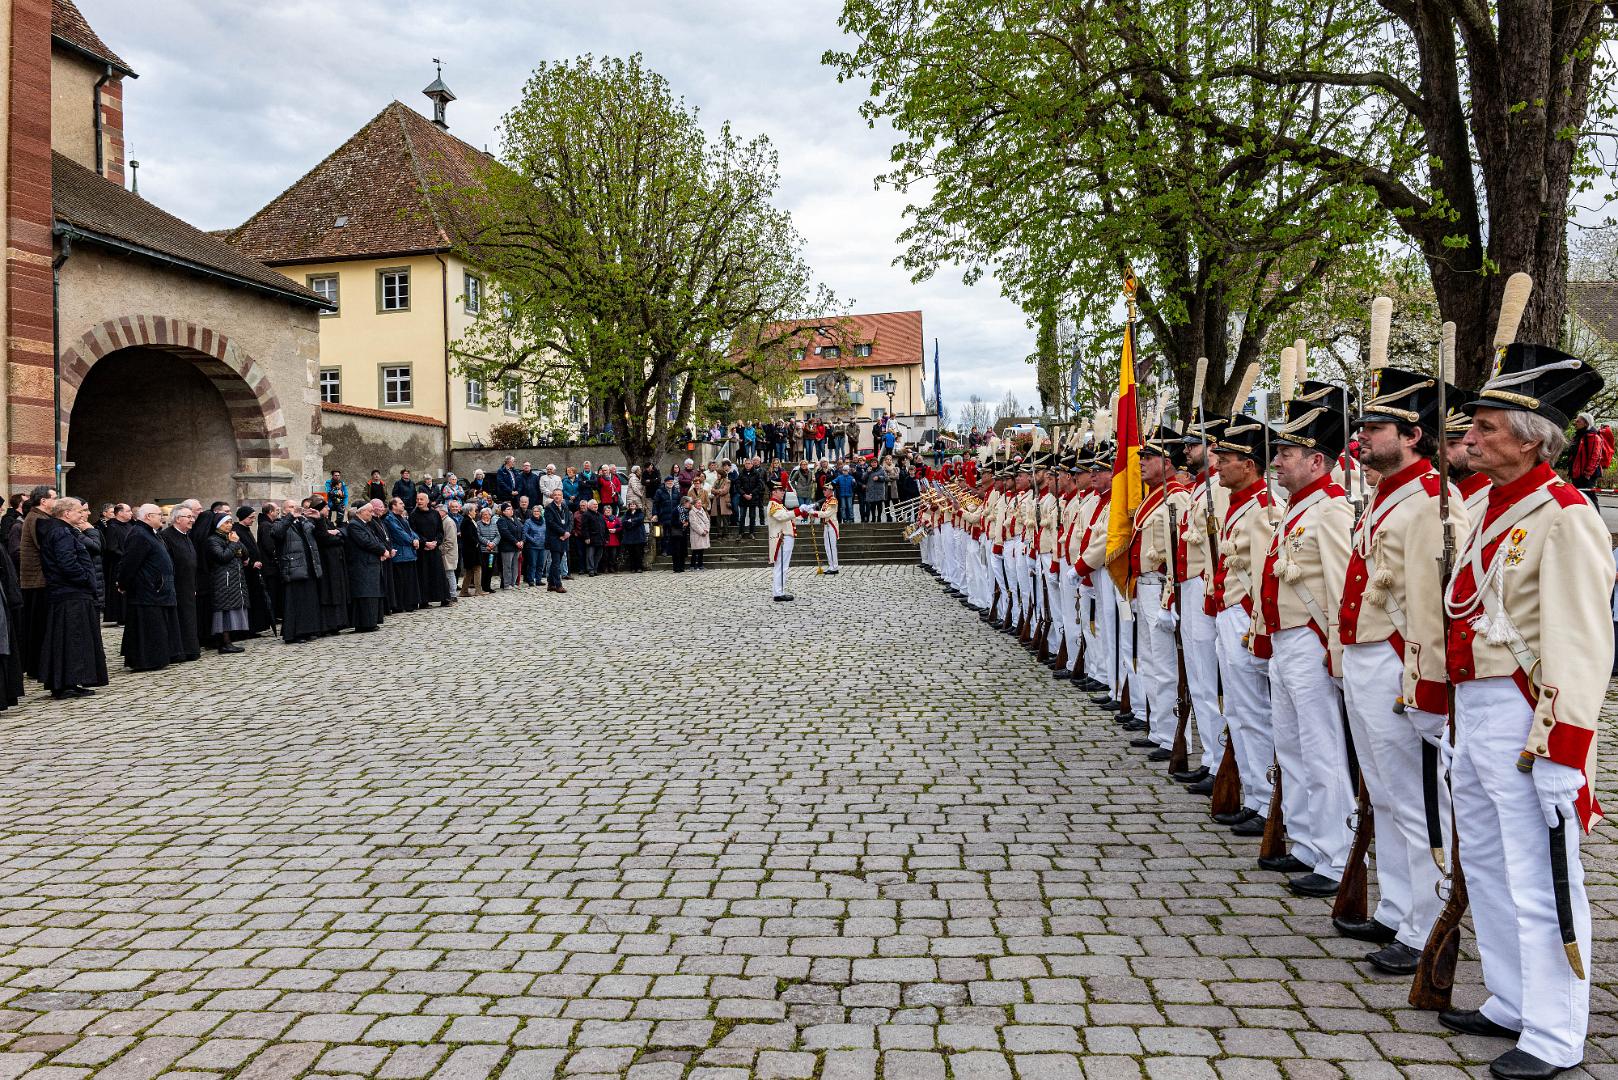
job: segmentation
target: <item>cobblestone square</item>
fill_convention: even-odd
[[[1205,804],[1147,766],[1110,721],[909,566],[793,572],[794,604],[770,603],[765,568],[577,580],[566,597],[522,590],[388,620],[381,633],[294,646],[251,640],[246,654],[144,675],[120,674],[92,700],[54,703],[36,692],[0,719],[0,1079],[352,1076],[467,1080],[564,1076],[1086,1080],[1426,1080],[1483,1075],[1499,1044],[1453,1035],[1405,1004],[1406,981],[1371,977],[1357,959],[1367,947],[1332,933],[1325,901],[1296,899],[1256,865],[1257,845],[1210,823]],[[1590,1044],[1581,1077],[1618,1078],[1618,856],[1609,825],[1585,842],[1596,937]],[[1456,1003],[1474,1007],[1483,996],[1474,952],[1459,969]]]

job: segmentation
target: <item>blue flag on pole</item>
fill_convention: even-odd
[[[941,396],[941,386],[939,370],[939,351],[938,340],[935,336],[935,345],[933,379],[934,385],[934,405],[939,427],[942,428],[944,412]]]

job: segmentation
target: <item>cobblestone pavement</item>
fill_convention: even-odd
[[[508,592],[297,649],[255,640],[244,654],[158,675],[123,675],[88,704],[30,700],[0,719],[0,1077],[384,1077],[732,1077],[1272,1080],[1477,1076],[1500,1044],[1450,1035],[1405,1004],[1406,983],[1374,978],[1355,959],[1365,946],[1332,935],[1324,902],[1295,899],[1255,864],[1256,846],[1208,823],[1204,804],[1148,770],[1110,725],[912,568],[874,567],[823,578],[797,572],[798,603],[771,604],[763,569],[579,581],[567,597]],[[1597,925],[1592,1035],[1583,1076],[1618,1077],[1618,884],[1612,826],[1586,846]],[[1476,959],[1461,965],[1457,1003],[1481,1000]]]

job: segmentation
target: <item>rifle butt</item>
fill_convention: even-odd
[[[1453,986],[1461,938],[1461,921],[1468,905],[1466,886],[1456,853],[1451,853],[1454,861],[1450,896],[1435,922],[1419,961],[1408,999],[1413,1007],[1430,1011],[1441,1011],[1451,1008]]]
[[[1286,855],[1285,826],[1282,809],[1283,776],[1277,768],[1260,848],[1260,858],[1278,858]]]
[[[1241,806],[1241,783],[1233,745],[1227,734],[1227,739],[1219,767],[1216,773],[1211,799],[1210,814],[1234,814]]]
[[[1374,830],[1374,813],[1362,778],[1359,784],[1356,830],[1333,907],[1332,915],[1334,919],[1362,922],[1369,918],[1368,897],[1368,873],[1367,859]]]

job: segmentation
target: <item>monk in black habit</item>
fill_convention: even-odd
[[[298,644],[312,639],[324,631],[319,584],[322,570],[317,532],[317,514],[306,502],[298,514],[285,516],[276,524],[281,527],[274,533],[280,556],[280,566],[284,586],[282,628],[283,639],[289,644]]]
[[[102,550],[104,581],[110,585],[118,580],[119,568],[126,539],[132,524],[133,508],[123,502],[114,505],[113,517],[104,524]],[[121,625],[123,621],[123,596],[114,588],[109,587],[106,592],[104,618],[107,625]]]
[[[24,677],[22,667],[22,652],[19,633],[22,619],[21,592],[14,565],[9,557],[0,557],[0,623],[4,623],[0,630],[0,685],[0,710],[16,704],[21,699],[24,688]]]
[[[173,564],[167,547],[157,533],[163,515],[155,505],[145,504],[140,507],[126,539],[118,584],[125,600],[125,625],[121,652],[126,666],[136,671],[157,670],[184,659],[174,584]]]
[[[349,626],[349,589],[347,577],[346,548],[343,532],[334,515],[334,508],[328,507],[323,496],[312,496],[312,504],[318,515],[314,520],[316,538],[322,571],[319,581],[319,592],[323,633],[328,635],[337,633]]]
[[[238,539],[247,553],[244,568],[247,590],[249,627],[246,635],[237,635],[236,639],[257,637],[265,631],[274,629],[274,619],[263,572],[267,565],[264,554],[259,548],[255,532],[257,512],[252,506],[244,504],[237,509]]]
[[[170,524],[158,534],[168,551],[171,562],[184,660],[194,661],[200,658],[200,642],[198,622],[198,570],[197,550],[190,533],[197,527],[191,510],[183,505],[174,508],[170,517]],[[205,601],[211,606],[211,593]]]
[[[356,632],[373,632],[384,622],[384,595],[383,576],[387,547],[373,526],[373,509],[370,503],[362,503],[355,508],[344,530],[351,620]]]
[[[279,552],[276,543],[277,523],[283,515],[283,509],[275,503],[266,502],[258,521],[256,542],[263,564],[263,582],[268,595],[272,618],[272,627],[280,622],[282,610],[282,595],[283,591],[279,565]]]
[[[209,542],[218,523],[229,511],[229,503],[215,500],[207,510],[197,514],[188,535],[194,549],[194,564],[203,571],[196,579],[195,623],[200,641],[212,646],[216,637],[211,630],[213,613],[212,578],[207,550]],[[177,561],[176,567],[178,576],[180,569]],[[182,615],[182,628],[186,625]],[[177,585],[184,586],[177,579]]]
[[[417,552],[416,569],[421,607],[436,602],[441,608],[449,603],[448,588],[444,570],[443,554],[440,548],[443,538],[443,519],[436,510],[430,507],[428,492],[419,492],[416,497],[415,507],[409,515],[409,523],[420,539],[420,547]]]

